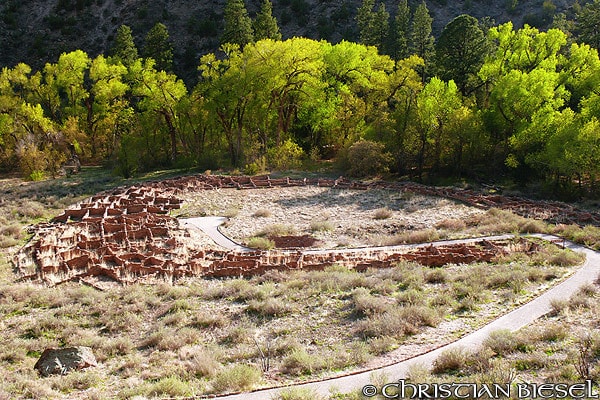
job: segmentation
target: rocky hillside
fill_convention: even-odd
[[[189,76],[194,73],[199,55],[218,49],[222,26],[222,16],[225,0],[3,0],[0,5],[0,66],[10,66],[23,61],[37,68],[49,61],[54,62],[61,52],[82,49],[93,56],[106,51],[110,46],[116,29],[123,23],[131,26],[139,48],[143,43],[143,39],[149,29],[157,22],[162,22],[168,27],[175,49],[176,73]],[[274,12],[279,22],[284,38],[300,36],[337,42],[343,39],[356,40],[357,32],[355,14],[362,0],[273,0]],[[517,27],[525,23],[543,28],[548,26],[554,12],[571,12],[573,0],[460,0],[456,1],[438,0],[427,0],[428,6],[434,19],[434,33],[439,33],[445,24],[457,15],[467,13],[479,18],[488,16],[498,23],[513,20]],[[252,17],[258,11],[260,0],[246,0],[247,7]],[[390,0],[385,0],[387,10],[394,14],[397,2]],[[414,7],[418,0],[410,0]]]

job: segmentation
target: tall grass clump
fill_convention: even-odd
[[[311,232],[316,232],[333,231],[334,228],[331,222],[324,220],[326,221],[315,221],[311,222],[310,227]]]
[[[391,218],[393,216],[393,212],[390,210],[386,208],[383,208],[376,210],[373,215],[374,220],[383,220]]]
[[[246,244],[247,247],[260,250],[270,250],[274,248],[275,248],[275,242],[272,240],[265,237],[256,236],[258,237],[253,237],[248,240]]]
[[[212,387],[216,393],[221,393],[243,391],[251,390],[260,382],[262,375],[258,369],[252,366],[243,364],[238,364],[231,367],[223,369],[217,373],[212,382]]]

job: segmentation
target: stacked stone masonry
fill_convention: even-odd
[[[335,264],[362,270],[371,267],[387,267],[402,260],[414,261],[431,266],[479,261],[490,261],[499,255],[511,251],[515,243],[509,242],[494,243],[486,241],[464,244],[419,247],[414,249],[403,247],[380,249],[363,249],[319,251],[285,249],[243,253],[201,248],[190,239],[189,232],[180,227],[177,220],[169,215],[169,211],[180,208],[186,193],[202,190],[270,188],[280,186],[317,186],[351,190],[383,189],[414,192],[419,194],[445,197],[483,208],[495,207],[510,210],[518,214],[555,222],[600,225],[600,216],[558,202],[539,202],[522,198],[487,195],[470,190],[450,188],[434,188],[412,183],[365,183],[343,179],[273,179],[268,176],[254,177],[232,177],[199,175],[173,179],[117,189],[94,196],[65,211],[49,223],[36,225],[34,239],[15,256],[15,264],[22,280],[31,280],[53,285],[71,281],[84,281],[91,277],[108,279],[125,284],[137,282],[175,281],[187,276],[219,277],[261,274],[267,270],[318,269]]]

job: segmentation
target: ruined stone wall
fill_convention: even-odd
[[[371,267],[387,267],[402,260],[415,261],[425,265],[438,266],[450,263],[467,263],[477,261],[489,261],[507,251],[509,244],[484,241],[468,244],[437,246],[321,251],[278,250],[238,253],[202,248],[190,238],[189,232],[181,228],[177,220],[169,215],[169,211],[180,208],[184,194],[198,190],[267,188],[279,186],[318,186],[354,190],[382,189],[408,191],[420,194],[446,197],[483,208],[494,207],[511,210],[524,216],[533,216],[555,222],[599,224],[600,216],[579,210],[561,203],[537,202],[520,198],[485,195],[473,191],[448,188],[434,188],[412,183],[395,183],[379,182],[369,184],[341,179],[272,179],[268,177],[231,177],[198,175],[142,184],[126,188],[120,188],[94,196],[65,211],[49,223],[37,225],[34,239],[15,256],[15,264],[22,280],[32,280],[52,285],[74,280],[109,279],[121,283],[171,281],[188,276],[222,277],[259,274],[271,269],[321,269],[330,265],[337,264],[361,270]]]

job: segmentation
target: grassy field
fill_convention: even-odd
[[[47,220],[84,197],[115,186],[134,183],[110,176],[98,169],[88,168],[81,175],[46,182],[25,182],[12,178],[2,179],[0,213],[2,257],[0,272],[0,398],[38,398],[125,399],[137,396],[162,398],[227,392],[333,375],[340,371],[377,363],[377,357],[408,345],[448,342],[523,302],[568,275],[581,260],[576,254],[548,245],[535,254],[516,253],[492,264],[452,265],[440,269],[402,262],[393,268],[360,273],[335,266],[322,271],[272,272],[255,278],[215,280],[190,279],[177,285],[134,285],[103,292],[73,283],[51,288],[16,282],[9,258],[28,238],[27,225]],[[503,332],[489,345],[490,351],[478,356],[506,371],[517,369],[523,377],[546,368],[550,372],[558,371],[551,360],[539,368],[534,357],[548,359],[544,343],[556,344],[556,353],[566,354],[577,333],[571,330],[597,309],[595,288],[585,288],[571,304],[556,304],[554,315],[530,328],[543,333],[523,333],[529,344],[499,351],[498,341],[510,341]],[[44,348],[77,345],[92,347],[101,367],[59,377],[40,378],[32,368]],[[513,231],[568,229],[552,227],[496,210],[483,214],[478,221],[450,221],[435,228],[435,232],[449,231],[467,234]],[[467,379],[484,371],[464,360],[456,373],[441,366],[433,375],[414,370],[414,379]],[[290,390],[281,399],[317,398],[313,394]],[[143,179],[158,179],[174,175],[169,172],[148,176]],[[564,360],[565,370],[569,369],[568,355]],[[414,238],[397,238],[402,241],[418,241]],[[314,230],[329,228],[315,225]]]

